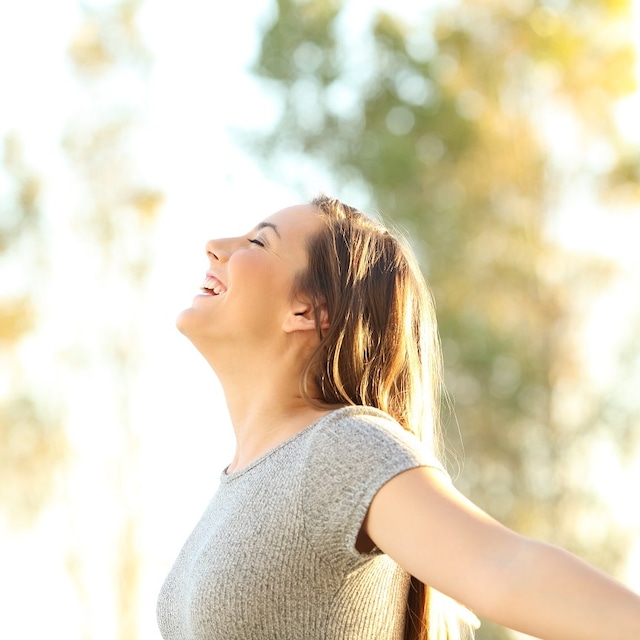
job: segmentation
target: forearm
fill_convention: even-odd
[[[477,612],[503,625],[546,640],[627,640],[640,637],[640,597],[610,577],[597,570],[575,556],[559,548],[524,538],[516,556],[503,570],[505,577],[502,588],[498,589],[500,601],[484,602],[481,606],[490,610]]]

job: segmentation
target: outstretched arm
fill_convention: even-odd
[[[421,466],[400,474],[384,485],[373,499],[362,529],[375,545],[419,579],[462,603],[478,614],[507,627],[547,640],[623,640],[640,639],[640,597],[618,582],[562,549],[521,536],[500,524],[461,495],[441,471]]]

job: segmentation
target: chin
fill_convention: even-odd
[[[201,313],[196,309],[189,307],[180,312],[177,316],[175,322],[176,328],[201,352],[200,347],[205,345],[211,340],[206,329],[206,322]]]
[[[193,318],[191,317],[193,313],[193,308],[187,308],[179,313],[176,319],[175,324],[177,329],[183,334],[189,338],[190,329],[193,324]]]

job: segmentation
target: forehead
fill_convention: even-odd
[[[315,205],[303,204],[301,205],[295,205],[278,211],[264,219],[258,226],[265,226],[272,227],[283,242],[288,241],[302,240],[307,238],[311,234],[320,229],[321,223],[321,219],[318,211]]]

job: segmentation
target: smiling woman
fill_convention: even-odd
[[[164,640],[300,640],[453,640],[470,636],[477,622],[470,609],[503,625],[550,640],[621,640],[640,636],[640,597],[563,550],[522,537],[497,522],[458,493],[439,460],[438,400],[441,394],[440,354],[433,302],[410,249],[398,238],[354,208],[322,195],[310,204],[284,208],[257,225],[247,236],[208,241],[205,289],[178,318],[177,325],[199,350],[221,380],[236,438],[236,454],[221,475],[220,486],[166,578],[158,599],[158,621]]]

